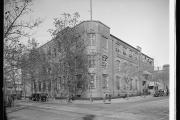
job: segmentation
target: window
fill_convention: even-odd
[[[50,67],[47,69],[47,73],[50,74],[51,74],[51,68]]]
[[[132,58],[132,50],[129,50],[129,57]]]
[[[89,68],[94,68],[95,66],[95,55],[89,55],[88,58],[88,64]]]
[[[57,78],[57,90],[60,90],[61,86],[61,77]]]
[[[107,74],[103,74],[102,76],[102,80],[103,86],[101,86],[105,89],[109,88],[108,87],[108,75]]]
[[[134,55],[135,60],[137,60],[138,54],[139,53],[135,52]]]
[[[91,80],[90,78],[90,85],[91,89],[94,89],[95,87],[96,76],[95,73],[91,73],[90,76]]]
[[[46,84],[47,83],[43,82],[43,92],[47,91],[46,90]]]
[[[39,81],[38,85],[39,83],[39,90],[41,93],[41,82]]]
[[[132,85],[133,87],[132,83],[133,79],[131,78],[129,82],[131,83],[129,83],[130,85],[130,90],[132,90]]]
[[[34,85],[34,89],[36,93],[37,87],[36,83],[35,82]]]
[[[116,52],[119,53],[120,51],[118,47],[116,47]]]
[[[146,81],[142,81],[142,82],[143,87],[146,83]]]
[[[116,67],[117,72],[120,71],[120,61],[118,60],[116,60],[116,65],[117,69]]]
[[[91,46],[95,46],[96,44],[96,35],[94,33],[90,33],[88,34],[89,40],[89,45]]]
[[[152,61],[150,59],[149,63],[152,65]]]
[[[51,56],[51,48],[49,46],[48,51],[48,56]]]
[[[57,52],[55,47],[54,50],[54,57],[58,56],[57,55],[57,53],[55,52]]]
[[[49,82],[48,87],[48,91],[51,91],[51,82]]]
[[[141,57],[143,62],[145,62],[145,56],[143,54]]]
[[[77,88],[80,89],[83,87],[82,74],[77,74],[76,77],[77,81],[78,80],[77,84]]]
[[[109,58],[105,55],[103,55],[102,58],[102,67],[105,68],[107,67],[107,58]]]
[[[57,91],[58,86],[56,85],[58,85],[57,81],[58,82],[57,78],[55,78],[54,83],[54,90]]]
[[[116,86],[117,90],[120,90],[120,77],[118,76],[116,76]]]
[[[120,54],[122,49],[120,45],[116,44],[115,50],[118,56]]]
[[[153,86],[148,86],[148,89],[153,89]]]
[[[125,52],[127,52],[127,48],[123,47],[123,55],[124,55],[128,54]]]
[[[102,38],[102,48],[107,49],[108,47],[108,38],[103,35]]]

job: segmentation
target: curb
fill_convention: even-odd
[[[153,96],[148,96],[142,97],[144,96],[138,96],[136,97],[130,97],[127,99],[123,98],[111,99],[111,103],[118,103],[131,102],[138,101],[143,99],[147,99]],[[93,100],[95,101],[91,103],[89,100],[75,100],[71,103],[76,104],[104,104],[103,100]],[[39,103],[50,104],[70,104],[63,100],[50,100],[46,102],[41,102]],[[32,103],[36,103],[36,101],[27,101],[29,100],[25,101],[27,100],[23,100],[18,102],[22,102],[29,103],[29,102]]]

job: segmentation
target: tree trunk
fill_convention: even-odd
[[[24,85],[24,97],[26,100],[26,91],[25,82]]]

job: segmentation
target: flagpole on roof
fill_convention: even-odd
[[[90,19],[92,22],[92,0],[90,0]]]

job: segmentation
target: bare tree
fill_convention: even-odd
[[[83,89],[87,88],[85,86],[88,73],[87,66],[87,56],[85,53],[85,47],[84,42],[76,32],[76,30],[72,28],[68,28],[67,30],[66,28],[66,33],[64,33],[61,37],[57,38],[58,47],[59,47],[63,57],[61,58],[63,65],[64,69],[63,74],[65,77],[66,85],[69,92],[69,94],[76,94],[77,90],[78,87]],[[76,77],[79,76],[80,78]],[[81,82],[81,86],[80,84]]]
[[[132,78],[133,77],[138,75],[138,71],[137,71],[136,67],[129,63],[125,62],[121,64],[121,67],[120,72],[122,73],[124,80],[126,84],[127,95],[129,95],[130,85]]]
[[[62,69],[60,74],[63,76],[65,88],[67,91],[69,95],[74,94],[76,94],[79,89],[84,90],[87,88],[87,81],[86,81],[88,77],[87,78],[88,73],[87,66],[87,56],[85,52],[86,46],[84,40],[82,39],[75,26],[78,22],[79,24],[79,15],[77,12],[73,14],[72,15],[67,13],[62,14],[62,17],[54,19],[54,27],[56,28],[49,30],[51,34],[54,38],[59,52],[61,53],[61,57],[60,59],[61,63],[58,63],[62,65]]]
[[[25,50],[25,45],[21,44],[20,40],[24,37],[29,37],[29,30],[30,30],[39,25],[42,22],[39,20],[33,21],[32,23],[28,22],[25,22],[23,19],[24,16],[27,15],[30,10],[31,1],[25,0],[14,0],[6,3],[4,7],[4,32],[3,37],[4,47],[3,58],[4,56],[3,68],[4,80],[3,78],[4,88],[4,92],[6,95],[6,79],[4,78],[9,78],[5,76],[13,76],[15,75],[11,75],[20,69],[20,60],[23,54],[24,48]],[[16,79],[11,79],[14,80]]]
[[[52,36],[52,37],[56,37],[58,33],[62,30],[67,27],[73,27],[79,23],[80,22],[79,20],[80,16],[78,12],[76,12],[72,14],[66,13],[61,14],[61,17],[57,18],[54,18],[54,20],[53,25],[54,23],[54,28],[48,30]]]
[[[26,55],[25,53],[23,57],[25,58],[21,59],[24,61],[21,61],[21,68],[24,72],[25,70],[27,75],[27,72],[30,76],[31,86],[31,92],[33,92],[33,86],[31,85],[35,85],[35,79],[36,79],[38,75],[37,73],[38,67],[40,67],[41,64],[40,64],[42,60],[41,59],[40,54],[37,48],[37,41],[36,43],[35,39],[30,40],[28,41],[29,45],[30,48],[28,50]],[[37,91],[36,87],[35,90],[34,88],[35,92]]]

